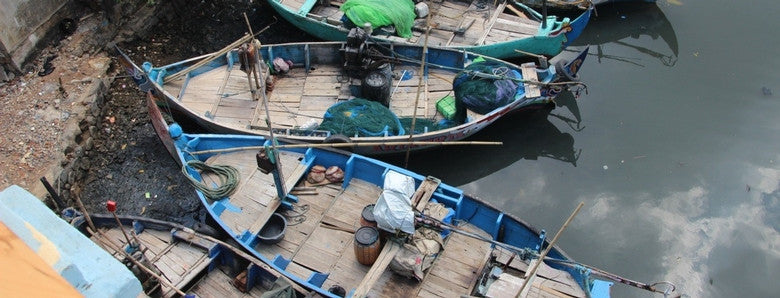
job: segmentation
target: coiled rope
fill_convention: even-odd
[[[182,167],[182,171],[196,189],[200,191],[208,198],[212,200],[216,200],[224,198],[232,194],[237,188],[240,174],[236,168],[229,165],[210,165],[198,160],[190,160]],[[202,182],[197,180],[187,173],[187,168],[188,166],[200,171],[201,175],[208,172],[215,174],[220,180],[219,186],[212,188]]]

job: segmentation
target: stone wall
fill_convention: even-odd
[[[0,66],[3,72],[0,76],[7,77],[20,74],[29,57],[33,54],[50,38],[49,34],[52,28],[58,25],[61,20],[69,13],[68,7],[72,7],[73,1],[49,0],[0,0]]]

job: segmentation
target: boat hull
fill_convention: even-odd
[[[412,150],[419,150],[432,148],[443,142],[461,141],[490,125],[502,117],[514,111],[549,106],[559,91],[558,87],[543,87],[539,97],[526,97],[521,89],[512,101],[485,114],[476,114],[465,123],[439,130],[429,130],[411,135],[406,134],[392,135],[343,137],[340,141],[345,141],[353,145],[349,150],[364,155],[376,155],[402,153]],[[179,72],[203,58],[198,57],[170,65],[156,68],[149,66],[143,69],[132,62],[126,55],[122,54],[124,66],[144,92],[151,92],[163,104],[189,118],[208,131],[218,133],[268,135],[268,131],[258,129],[246,124],[240,125],[222,121],[198,110],[180,100],[181,92],[175,93],[166,90],[163,82],[167,75]],[[506,67],[519,70],[519,66],[495,59],[468,52],[441,48],[428,48],[426,54],[428,65],[438,65],[444,68],[462,68],[464,64],[477,59],[485,59]],[[331,48],[336,51],[343,47],[343,43],[333,42],[323,43],[301,43],[264,46],[260,49],[264,59],[271,60],[282,52],[296,61],[309,59],[310,51],[316,47]],[[276,137],[283,141],[313,143],[327,143],[332,141],[328,135],[301,135],[276,133]],[[540,82],[545,84],[563,79],[554,66],[536,69]],[[419,59],[422,52],[419,46],[392,45],[393,52],[402,53],[411,60]],[[205,67],[218,67],[219,62]],[[201,73],[207,70],[194,70],[193,72]],[[407,65],[416,72],[416,66]],[[408,144],[398,144],[404,141]],[[416,141],[419,144],[409,144]],[[430,142],[421,144],[418,142]]]
[[[366,189],[365,183],[381,188],[388,173],[393,172],[412,178],[415,186],[420,186],[430,178],[390,164],[367,157],[339,150],[301,147],[284,147],[284,142],[273,145],[263,137],[242,135],[182,134],[174,140],[177,144],[177,158],[183,163],[195,161],[209,162],[212,158],[223,158],[232,152],[259,148],[303,155],[298,160],[305,168],[310,168],[315,164],[327,167],[338,166],[344,170],[344,178],[337,185],[344,192],[351,192],[352,184],[359,182],[364,184],[357,189]],[[484,241],[494,241],[498,246],[538,251],[542,248],[550,245],[542,232],[514,216],[503,212],[475,196],[466,194],[461,189],[440,182],[431,190],[431,199],[451,209],[453,222],[459,221],[466,222],[485,232]],[[301,275],[298,263],[303,262],[304,256],[285,257],[279,254],[269,256],[267,245],[260,242],[256,236],[257,231],[245,230],[235,222],[236,218],[250,216],[251,208],[241,205],[237,198],[246,194],[240,193],[215,201],[198,190],[197,195],[215,221],[244,248],[289,278],[327,297],[336,297],[326,289],[331,277],[344,273],[337,270],[353,270],[339,265],[330,271],[324,270]],[[579,284],[589,285],[584,289],[592,297],[608,297],[609,282],[593,280],[581,271],[550,263],[550,267],[567,272]],[[562,250],[553,246],[547,256],[563,260],[571,260]],[[199,180],[202,175],[196,170],[187,166],[187,174]],[[301,244],[303,248],[293,249],[302,252],[324,244]],[[289,247],[301,237],[293,232],[293,239],[279,247]],[[289,204],[302,204],[294,195],[285,197]],[[354,291],[355,284],[346,284],[339,282],[348,292]],[[314,221],[322,221],[330,216],[314,214]],[[308,236],[303,239],[321,239],[321,236]],[[254,196],[254,200],[265,201],[262,197]],[[358,209],[349,212],[359,214]],[[373,289],[380,292],[388,289]],[[327,192],[328,187],[320,190]],[[472,293],[460,293],[468,296]]]
[[[555,25],[549,24],[547,29],[540,27],[533,36],[477,45],[455,44],[432,44],[430,45],[467,51],[499,59],[517,58],[527,56],[522,52],[551,57],[557,55],[579,36],[586,26],[591,16],[592,8],[580,9],[581,13],[572,20],[567,19],[563,22],[555,22]],[[333,41],[346,41],[349,30],[346,26],[312,18],[293,10],[278,0],[267,0],[271,7],[283,18],[294,26],[311,35],[324,40]],[[371,39],[383,42],[409,43],[402,39],[385,35],[373,35]]]

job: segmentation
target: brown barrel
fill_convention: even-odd
[[[362,211],[360,221],[361,226],[368,226],[377,227],[377,224],[375,220],[374,213],[373,215],[374,204],[370,204],[370,205],[365,206],[363,210]]]
[[[358,229],[355,233],[354,249],[357,260],[364,265],[370,266],[375,262],[380,252],[381,241],[379,241],[379,233],[376,228],[369,226],[365,226]]]

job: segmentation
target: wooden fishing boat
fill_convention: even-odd
[[[554,242],[546,238],[545,233],[473,196],[434,177],[426,177],[399,167],[349,152],[305,144],[287,144],[272,142],[261,136],[214,134],[185,134],[177,124],[167,126],[153,101],[149,99],[148,104],[155,129],[183,166],[183,170],[197,188],[197,196],[220,227],[245,249],[291,279],[325,296],[334,297],[347,293],[354,297],[416,297],[505,296],[542,297],[608,297],[611,282],[597,277],[595,268],[572,261]]]
[[[251,255],[212,236],[200,233],[176,223],[136,216],[119,216],[112,213],[83,215],[71,207],[64,209],[61,217],[50,210],[37,198],[26,190],[14,185],[0,192],[0,226],[7,226],[49,264],[33,268],[39,272],[54,269],[56,273],[46,275],[46,281],[35,279],[38,274],[25,272],[26,267],[35,263],[25,259],[14,268],[3,266],[3,277],[23,273],[26,280],[0,291],[5,296],[114,297],[259,297],[265,293],[288,294],[274,297],[302,297],[309,291],[288,279]],[[55,287],[58,275],[71,286],[71,290]],[[9,245],[14,252],[18,245]],[[4,277],[3,282],[12,281]]]
[[[565,88],[582,86],[576,76],[588,49],[570,61],[559,57],[549,61],[542,59],[540,65],[530,62],[518,66],[504,61],[458,50],[417,46],[369,43],[360,29],[354,29],[351,41],[279,44],[257,47],[256,64],[248,71],[241,71],[240,62],[243,56],[236,48],[240,41],[218,52],[159,67],[146,63],[140,68],[123,53],[121,59],[143,91],[151,90],[174,111],[178,111],[209,131],[217,133],[268,135],[272,133],[281,140],[314,143],[344,142],[357,145],[352,149],[357,153],[371,155],[402,152],[426,148],[445,142],[462,140],[512,111],[542,107],[550,104],[558,93]],[[389,142],[432,142],[428,145],[388,145]],[[470,105],[460,98],[477,100],[476,104]],[[475,84],[488,84],[483,88],[474,88]],[[290,68],[285,72],[275,70],[281,68]]]
[[[77,216],[71,220],[72,225],[119,261],[126,265],[140,281],[146,294],[153,297],[173,297],[191,295],[198,297],[259,297],[267,292],[283,293],[289,297],[302,297],[307,290],[291,281],[262,262],[237,248],[210,235],[200,233],[176,223],[136,216],[123,216],[111,214],[92,214],[88,216],[72,213]]]
[[[414,1],[408,0],[386,1],[342,0],[267,0],[271,7],[288,22],[313,36],[329,41],[345,41],[352,26],[370,28],[372,40],[391,42],[401,44],[426,45],[462,49],[479,54],[502,59],[524,56],[529,53],[551,57],[557,55],[572,41],[576,39],[588,23],[593,8],[589,1],[583,1],[570,17],[560,17],[545,15],[526,5],[529,1],[502,0],[498,1],[475,0],[471,1]],[[385,16],[374,19],[369,15],[359,15],[368,8],[375,12],[392,11]],[[368,20],[369,25],[365,26],[364,20]],[[430,23],[430,31],[426,34],[428,27]]]

